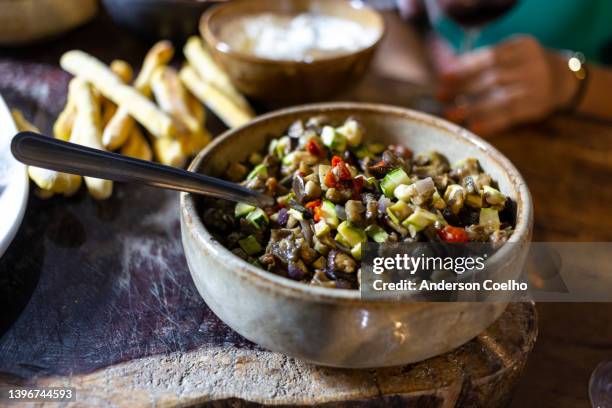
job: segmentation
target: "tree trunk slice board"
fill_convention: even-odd
[[[118,364],[87,374],[38,378],[27,383],[39,386],[64,386],[75,387],[78,400],[72,405],[145,407],[153,405],[159,407],[188,406],[206,404],[223,406],[284,405],[302,405],[323,404],[340,407],[344,406],[463,407],[502,407],[509,403],[514,388],[537,336],[536,314],[532,303],[511,303],[501,318],[479,336],[454,351],[417,363],[404,366],[366,370],[348,370],[316,366],[279,354],[260,349],[244,348],[231,344],[200,348],[184,353],[151,356]]]

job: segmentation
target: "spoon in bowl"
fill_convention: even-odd
[[[194,193],[237,202],[242,202],[261,207],[268,207],[275,204],[275,200],[271,197],[234,183],[209,176],[101,150],[95,149],[30,132],[21,132],[12,138],[11,150],[14,157],[24,164],[67,173],[122,182],[138,183],[156,187]]]

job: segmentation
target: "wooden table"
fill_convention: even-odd
[[[62,276],[60,268],[87,275],[86,281],[98,290],[111,281],[107,271],[98,271],[92,252],[103,251],[120,264],[123,255],[114,241],[132,213],[145,212],[153,200],[170,214],[173,210],[172,195],[153,193],[152,189],[136,190],[121,187],[112,199],[102,204],[93,203],[82,194],[69,202],[30,200],[25,221],[16,239],[0,262],[0,305],[5,312],[0,318],[0,326],[4,332],[12,322],[17,321],[0,341],[5,358],[10,350],[42,353],[35,365],[23,364],[14,369],[26,378],[33,373],[69,372],[78,357],[84,365],[92,368],[127,360],[144,349],[149,353],[182,353],[204,343],[232,343],[248,349],[255,347],[217,321],[197,299],[187,277],[180,275],[177,282],[169,282],[178,275],[163,273],[185,267],[178,243],[160,245],[176,235],[177,224],[167,223],[162,215],[135,226],[132,232],[155,237],[134,250],[147,254],[174,254],[169,258],[138,258],[143,264],[123,264],[124,271],[134,267],[157,271],[155,275],[128,282],[130,296],[107,299],[103,306],[118,306],[133,300],[146,300],[151,307],[137,311],[143,320],[132,322],[135,331],[149,334],[146,342],[138,342],[128,349],[114,348],[114,341],[131,340],[108,338],[106,361],[100,361],[96,354],[78,354],[83,350],[90,350],[95,339],[72,336],[65,340],[73,343],[60,350],[52,327],[38,327],[42,334],[50,340],[46,349],[41,350],[29,341],[41,333],[31,331],[23,316],[37,316],[28,302],[33,292],[52,305],[50,312],[58,322],[73,318],[63,314],[70,296],[82,289],[52,278]],[[612,235],[612,218],[606,212],[608,203],[612,202],[612,126],[583,119],[558,117],[541,124],[522,128],[493,137],[489,140],[512,160],[525,177],[533,195],[536,212],[534,240],[585,241],[609,241]],[[588,406],[587,385],[590,373],[600,360],[612,357],[612,304],[539,304],[540,336],[517,391],[513,406],[563,407]],[[53,116],[61,109],[68,77],[56,68],[59,55],[69,48],[82,48],[108,61],[112,58],[123,58],[135,64],[141,61],[147,45],[114,28],[103,15],[91,24],[57,41],[31,48],[0,51],[0,92],[5,93],[48,131]],[[355,98],[414,106],[421,88],[414,83],[428,77],[428,71],[422,62],[424,54],[410,29],[389,18],[391,29],[373,70],[362,86],[351,94]],[[106,330],[116,328],[111,316],[92,315],[99,319],[105,317],[111,321],[80,321],[81,326],[94,331],[98,325]],[[155,317],[164,314],[186,318],[173,320],[179,327],[169,330],[167,325],[157,325]],[[155,305],[150,302],[181,298],[181,309],[165,303]],[[67,353],[62,356],[63,366],[46,366],[45,362],[58,362],[58,352]],[[213,327],[197,327],[201,321],[212,322]],[[130,209],[131,203],[139,203],[143,208]],[[41,283],[38,276],[46,276],[49,280]],[[151,287],[151,281],[164,283]],[[179,338],[177,332],[189,334]]]

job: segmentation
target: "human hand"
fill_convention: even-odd
[[[458,57],[441,68],[439,79],[438,97],[446,106],[445,114],[448,119],[465,125],[475,133],[486,136],[506,129],[514,125],[544,119],[554,111],[563,107],[570,101],[575,92],[577,85],[576,80],[567,68],[566,60],[560,55],[543,48],[535,38],[527,36],[516,36],[493,47],[482,48]]]

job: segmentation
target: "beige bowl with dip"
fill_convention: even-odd
[[[322,100],[336,94],[357,82],[364,74],[384,33],[384,24],[382,16],[374,10],[358,2],[318,0],[239,0],[226,3],[213,8],[204,14],[201,21],[201,31],[215,58],[224,68],[237,88],[246,95],[259,100],[281,102],[298,102]]]

